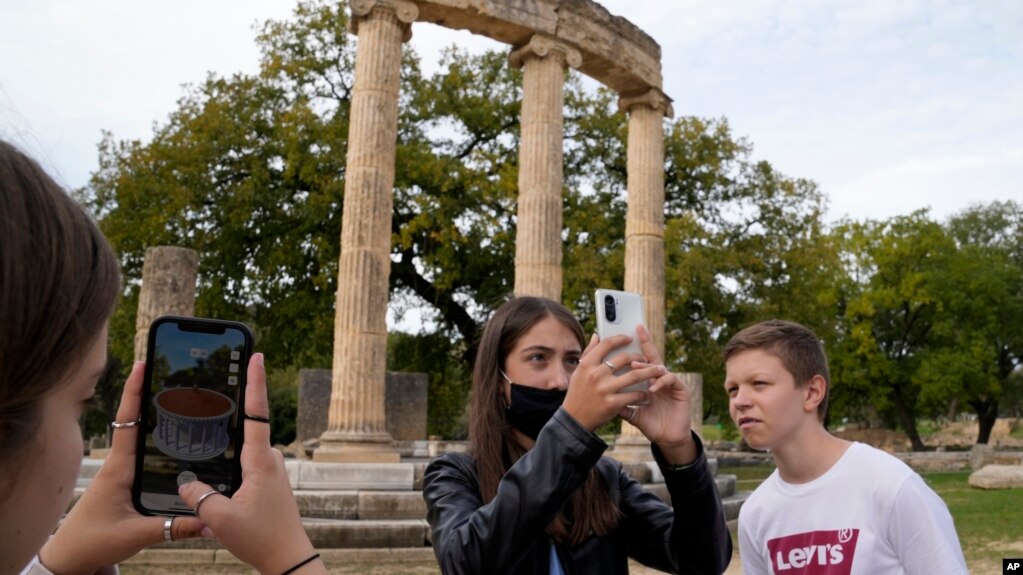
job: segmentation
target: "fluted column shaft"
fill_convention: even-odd
[[[328,415],[328,429],[321,437],[321,447],[314,452],[314,459],[324,461],[399,461],[386,429],[385,410],[385,387],[388,287],[399,86],[402,43],[410,37],[409,23],[415,20],[417,12],[414,4],[400,0],[357,0],[352,3],[352,30],[359,35],[351,108],[335,321],[331,400]]]
[[[566,65],[578,66],[581,61],[580,53],[570,46],[546,36],[533,35],[529,43],[513,51],[510,56],[511,65],[523,67],[523,99],[521,113],[521,135],[519,155],[518,198],[514,294],[544,296],[560,302],[562,285],[562,250],[563,122],[564,84]]]
[[[198,261],[198,253],[192,249],[169,246],[155,246],[146,249],[143,267],[142,281],[137,308],[134,359],[138,361],[146,361],[148,335],[150,325],[157,317],[168,315],[190,317],[194,315],[194,309]]]
[[[628,204],[626,219],[625,290],[639,293],[643,296],[646,324],[654,343],[664,360],[665,338],[664,165],[664,139],[662,121],[664,117],[672,115],[670,99],[656,88],[635,97],[622,97],[619,103],[621,110],[629,114],[627,153],[627,171]],[[647,440],[636,427],[623,420],[617,444],[648,444]],[[643,448],[643,457],[650,457]]]

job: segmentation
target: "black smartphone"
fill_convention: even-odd
[[[133,503],[140,513],[148,515],[193,515],[193,510],[178,497],[178,485],[199,479],[229,497],[240,485],[241,473],[239,456],[243,442],[244,393],[247,367],[254,343],[250,329],[242,323],[208,319],[165,316],[155,319],[149,331],[133,489]]]

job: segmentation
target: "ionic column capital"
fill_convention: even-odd
[[[351,11],[351,17],[349,21],[349,31],[353,34],[358,35],[359,24],[370,16],[374,10],[384,10],[393,13],[404,26],[403,42],[407,42],[411,37],[411,24],[417,20],[419,15],[418,5],[409,0],[351,0],[349,4]]]
[[[642,105],[654,110],[661,112],[668,118],[672,118],[674,114],[672,106],[672,99],[666,95],[663,91],[657,88],[652,88],[642,93],[619,97],[619,110],[625,113],[630,113],[635,106]]]
[[[521,68],[529,58],[538,58],[555,57],[565,66],[570,66],[578,69],[582,63],[581,53],[573,46],[554,37],[539,33],[533,35],[525,45],[513,49],[509,56],[509,63],[516,68]]]

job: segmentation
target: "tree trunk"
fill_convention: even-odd
[[[915,415],[910,407],[899,392],[897,386],[893,391],[892,396],[897,416],[905,431],[911,443],[911,449],[914,451],[924,451],[926,448],[918,432],[915,419]]]
[[[990,436],[997,419],[998,409],[998,404],[997,400],[991,399],[986,400],[979,400],[969,401],[970,405],[974,408],[977,414],[979,427],[977,440],[977,444],[986,444],[990,441]]]

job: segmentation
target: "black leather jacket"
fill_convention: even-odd
[[[593,538],[577,546],[559,544],[554,546],[566,575],[627,574],[629,556],[650,567],[672,573],[691,574],[722,574],[730,561],[732,544],[721,504],[699,439],[694,435],[699,455],[694,465],[682,470],[670,470],[656,446],[652,448],[675,507],[671,508],[629,476],[616,461],[601,456],[608,444],[583,428],[561,408],[542,430],[534,447],[508,470],[499,486],[496,498],[483,506],[474,461],[466,454],[448,454],[431,461],[424,475],[424,492],[435,553],[443,574],[549,574],[551,542],[544,529],[584,481],[592,467],[597,466],[622,514],[616,530],[606,536]]]

